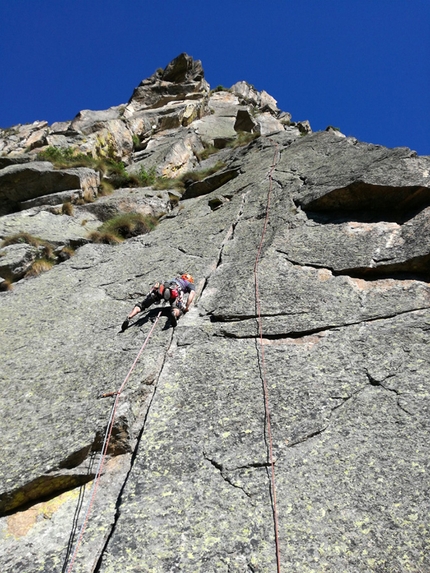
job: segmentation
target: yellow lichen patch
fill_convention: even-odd
[[[53,515],[64,503],[77,497],[79,493],[78,489],[62,494],[51,500],[37,504],[24,511],[20,511],[8,517],[7,522],[7,535],[17,538],[25,536],[39,520],[40,518],[51,519]]]

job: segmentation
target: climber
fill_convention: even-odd
[[[163,300],[170,303],[170,320],[173,326],[176,327],[178,319],[189,310],[195,296],[195,287],[193,278],[189,273],[185,273],[169,281],[162,283],[156,283],[142,302],[138,303],[129,314],[123,323],[121,329],[123,333],[128,328],[130,320],[137,314],[150,307],[153,303],[162,301]],[[184,299],[184,294],[188,295],[186,301]]]

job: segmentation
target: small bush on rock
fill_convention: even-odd
[[[73,148],[61,148],[50,146],[38,153],[38,159],[50,161],[56,169],[63,169],[75,167],[89,167],[99,172],[101,179],[101,185],[109,185],[113,188],[127,187],[148,186],[152,185],[156,178],[154,166],[147,171],[143,166],[136,174],[127,173],[124,163],[116,160],[112,153],[108,152],[103,148],[97,148],[99,153],[97,157],[81,153]]]
[[[161,190],[176,189],[182,192],[184,191],[184,183],[178,178],[158,177],[152,187],[156,190]]]
[[[255,133],[239,131],[236,139],[232,141],[232,142],[228,144],[228,147],[232,147],[234,149],[247,145],[255,139],[259,137],[260,135],[259,133]]]
[[[209,176],[219,171],[225,167],[225,163],[219,160],[215,165],[209,168],[204,170],[187,172],[180,177],[180,181],[184,182],[187,181],[189,182],[200,181]]]
[[[124,240],[143,234],[147,233],[154,229],[158,222],[156,218],[149,215],[143,215],[139,213],[123,213],[112,218],[105,222],[98,230],[91,233],[89,238],[92,242],[110,244],[116,244]]]
[[[103,232],[97,231],[92,231],[89,236],[90,241],[94,243],[115,245],[123,241],[122,239],[112,233]]]
[[[210,94],[223,91],[226,92],[231,92],[231,89],[229,88],[227,88],[220,84],[212,90],[211,90]]]
[[[45,258],[41,258],[35,260],[32,264],[29,270],[26,272],[25,277],[33,277],[38,275],[49,270],[54,266],[55,262],[54,260]]]
[[[64,204],[63,202],[61,209],[61,213],[64,215],[73,216],[74,212],[74,208],[71,202],[65,202]]]
[[[12,290],[13,286],[11,281],[8,279],[2,279],[4,280],[0,280],[0,291],[8,291]]]
[[[54,259],[54,251],[53,246],[49,242],[39,238],[35,237],[28,233],[22,232],[10,236],[5,238],[2,242],[1,246],[3,247],[14,244],[25,243],[37,248],[43,247],[44,256],[48,259]]]
[[[210,156],[220,151],[220,150],[213,145],[211,144],[207,144],[204,149],[200,152],[196,152],[195,154],[199,161],[202,161],[206,159]]]

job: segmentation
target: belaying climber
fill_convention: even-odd
[[[148,308],[153,304],[163,300],[170,303],[170,320],[174,328],[177,324],[177,322],[182,315],[189,311],[195,296],[195,287],[193,278],[189,273],[185,273],[175,278],[163,283],[156,283],[142,302],[138,303],[129,314],[123,323],[121,329],[123,333],[128,328],[130,320],[139,313]],[[186,301],[183,295],[187,295]]]

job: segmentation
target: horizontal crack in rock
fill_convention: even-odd
[[[284,333],[273,334],[267,333],[263,333],[263,338],[269,340],[296,339],[320,333],[343,328],[346,328],[357,325],[370,323],[389,319],[406,314],[429,309],[429,306],[423,306],[423,307],[385,315],[373,317],[358,321],[346,322],[337,324],[327,325],[301,331],[291,331]],[[224,336],[228,338],[243,339],[253,339],[257,338],[258,334],[246,334],[234,333],[222,330],[219,332],[214,333],[214,336]],[[257,317],[250,317],[255,320]]]
[[[414,216],[419,212],[430,205],[430,189],[423,186],[392,186],[371,184],[358,180],[342,188],[335,189],[319,197],[309,201],[297,199],[296,200],[307,214],[311,218],[321,223],[345,222],[351,220],[364,222],[391,221],[402,223]]]
[[[99,430],[96,435],[93,443],[71,454],[65,459],[59,463],[57,467],[15,489],[3,492],[0,496],[0,517],[20,509],[51,499],[59,494],[79,487],[94,479],[95,475],[94,469],[94,461],[99,456],[103,443],[104,431]],[[113,426],[107,454],[111,456],[117,456],[131,451],[128,422],[124,417],[120,417]]]
[[[362,267],[353,267],[346,269],[335,269],[324,264],[306,261],[298,261],[287,257],[284,251],[277,249],[276,252],[284,255],[287,261],[293,265],[304,268],[310,268],[318,270],[325,270],[329,272],[334,276],[348,276],[352,278],[361,279],[371,282],[389,278],[400,281],[409,280],[414,280],[422,282],[430,282],[430,254],[416,256],[404,261],[388,264],[378,264],[373,267],[368,266]],[[390,260],[390,258],[373,261],[378,263]]]

